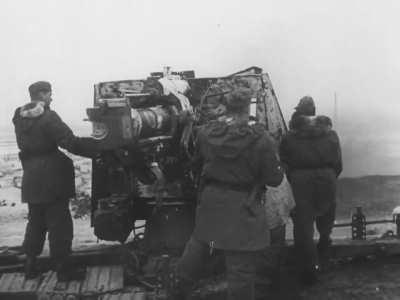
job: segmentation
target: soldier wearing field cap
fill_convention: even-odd
[[[291,129],[295,129],[298,125],[299,121],[301,124],[302,120],[301,116],[315,116],[316,112],[316,109],[314,101],[312,97],[310,96],[305,96],[300,99],[298,104],[295,108],[295,112],[293,113],[290,121],[289,122],[289,128]]]
[[[283,176],[277,157],[276,148],[272,139],[261,124],[253,124],[249,122],[249,107],[252,96],[252,90],[244,86],[237,86],[225,96],[227,115],[198,128],[197,135],[197,145],[202,164],[201,182],[199,190],[199,199],[196,216],[195,229],[178,264],[177,273],[180,278],[187,283],[195,282],[198,278],[205,260],[215,249],[224,252],[228,284],[228,299],[255,299],[256,292],[255,288],[256,274],[261,251],[269,245],[269,232],[261,196],[265,185],[276,186],[281,183]]]
[[[28,204],[28,219],[23,246],[25,252],[27,256],[25,272],[27,278],[32,278],[38,275],[36,263],[36,257],[42,252],[46,234],[48,235],[51,257],[55,260],[58,279],[63,281],[80,277],[82,275],[71,268],[69,260],[73,236],[73,225],[69,208],[69,199],[75,196],[74,167],[71,159],[58,149],[59,147],[78,155],[93,157],[96,153],[96,141],[90,138],[77,138],[68,126],[64,123],[56,112],[49,108],[52,101],[52,91],[50,83],[45,81],[40,81],[29,85],[29,92],[31,101],[25,105],[16,109],[13,119],[17,143],[20,150],[19,156],[23,167],[22,190],[22,201]]]

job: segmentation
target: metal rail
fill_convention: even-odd
[[[391,219],[373,220],[367,221],[365,216],[362,211],[362,207],[356,207],[356,213],[352,214],[352,218],[351,222],[347,222],[334,224],[334,227],[351,227],[352,233],[352,240],[366,240],[366,226],[369,225],[380,224],[384,224],[391,223],[396,225],[396,236],[400,239],[400,214],[393,214],[393,218]]]

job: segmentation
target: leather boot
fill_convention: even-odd
[[[59,282],[76,281],[80,281],[84,279],[85,277],[85,270],[83,269],[76,268],[72,266],[68,259],[64,259],[62,260],[61,260],[57,263],[56,268],[57,279]]]
[[[317,245],[319,264],[321,268],[321,271],[324,271],[329,270],[330,266],[329,257],[330,259],[330,251],[332,243],[331,239],[328,237],[326,238],[320,238],[320,239]]]
[[[317,283],[318,281],[319,266],[315,265],[308,268],[301,270],[303,271],[299,274],[300,276],[300,283],[306,286],[311,286]]]
[[[329,236],[327,237],[321,237],[317,245],[318,254],[324,256],[328,255],[329,254],[329,250],[332,244],[332,241]]]
[[[171,290],[171,294],[168,296],[173,300],[185,300],[190,299],[190,296],[193,290],[195,285],[193,281],[184,278],[179,276],[176,274],[174,274],[173,281],[172,289]]]
[[[37,266],[36,257],[34,256],[29,256],[26,258],[25,267],[25,278],[27,279],[31,279],[36,278],[39,274],[39,272]]]

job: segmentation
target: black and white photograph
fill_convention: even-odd
[[[303,0],[202,0],[2,0],[0,8],[0,300],[385,300],[400,299],[400,99],[400,2],[393,0]]]

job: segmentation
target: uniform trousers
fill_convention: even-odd
[[[260,281],[257,275],[260,267],[260,260],[262,257],[262,251],[246,251],[222,250],[224,255],[227,278],[228,285],[227,294],[229,300],[249,300],[258,299],[260,294],[264,291],[263,283],[267,286],[268,280]],[[178,262],[177,271],[178,276],[188,281],[194,282],[199,279],[204,267],[205,261],[210,257],[210,249],[207,244],[192,237],[186,245],[183,255]]]
[[[294,238],[298,264],[300,268],[307,269],[311,268],[318,263],[318,253],[316,245],[314,243],[314,222],[320,235],[318,249],[327,249],[331,242],[330,237],[335,219],[336,199],[336,176],[333,170],[327,169],[318,169],[316,170],[300,170],[291,173],[290,179],[296,204],[293,216],[294,230]]]
[[[28,203],[28,222],[26,227],[25,236],[23,244],[23,248],[26,255],[31,257],[40,255],[42,252],[47,232],[49,242],[50,254],[53,259],[57,261],[67,258],[71,253],[73,234],[73,224],[69,207],[69,200],[65,200],[63,201],[56,201],[48,203],[32,204]]]

